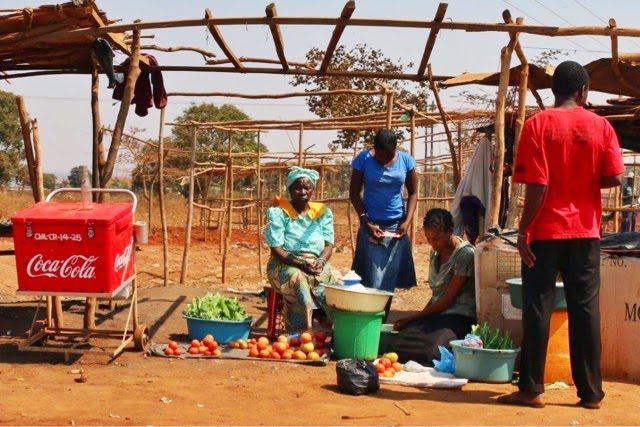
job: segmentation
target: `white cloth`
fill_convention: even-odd
[[[425,367],[413,361],[408,361],[405,365],[405,370],[398,372],[392,377],[380,377],[380,383],[387,384],[409,386],[423,388],[460,388],[467,384],[468,379],[458,378],[451,374],[439,372],[430,367]],[[406,370],[408,366],[411,372]]]
[[[490,139],[484,137],[478,144],[456,191],[451,210],[454,222],[454,233],[460,237],[464,235],[464,226],[462,213],[460,209],[460,203],[462,198],[468,196],[476,196],[486,209],[491,196],[491,178],[492,148]],[[484,222],[484,231],[490,228],[488,215],[485,215]]]

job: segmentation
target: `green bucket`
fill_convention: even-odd
[[[333,339],[335,356],[339,359],[355,359],[374,360],[377,356],[380,336],[380,332],[384,315],[384,311],[371,313],[361,312],[353,312],[334,309],[333,313],[334,317],[334,326]]]

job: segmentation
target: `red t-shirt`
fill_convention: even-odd
[[[537,214],[527,229],[528,241],[539,240],[585,238],[599,238],[602,208],[600,183],[601,177],[621,174],[625,170],[616,133],[607,120],[583,108],[567,109],[549,109],[534,115],[524,124],[518,147],[513,178],[515,182],[542,184],[546,186],[545,197]]]

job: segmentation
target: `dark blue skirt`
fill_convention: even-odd
[[[397,288],[409,288],[417,284],[414,262],[408,235],[399,238],[385,237],[378,244],[370,239],[370,233],[366,226],[361,224],[358,232],[356,248],[352,268],[362,279],[363,286],[392,292]],[[402,221],[375,221],[383,231],[395,232]]]

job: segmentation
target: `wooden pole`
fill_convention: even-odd
[[[27,163],[27,169],[29,174],[30,184],[34,200],[38,201],[37,198],[36,179],[35,161],[31,136],[30,122],[24,101],[23,96],[17,96],[16,100],[23,137],[25,152]]]
[[[415,122],[415,112],[412,110],[410,118],[411,122],[410,133],[410,153],[415,160],[416,129]],[[410,227],[410,242],[412,251],[415,250],[416,222],[417,219],[415,214],[416,214],[418,210],[416,205],[416,211],[414,214]],[[418,191],[419,187],[417,182],[415,191]]]
[[[321,201],[324,197],[323,195],[324,189],[324,157],[321,157],[320,162],[319,172],[318,189],[318,196]]]
[[[500,203],[502,187],[505,141],[504,137],[506,97],[509,85],[510,65],[513,47],[518,38],[517,35],[510,41],[509,45],[503,48],[501,52],[501,69],[498,92],[496,103],[495,135],[496,141],[492,180],[491,195],[488,212],[488,227],[499,226]]]
[[[181,270],[180,283],[184,284],[187,278],[188,262],[191,234],[192,220],[194,197],[195,161],[195,153],[197,137],[197,126],[192,126],[192,142],[191,146],[190,169],[189,193],[187,219],[185,231],[185,239]]]
[[[386,127],[387,129],[391,129],[392,125],[392,117],[394,101],[394,92],[390,90],[386,92],[386,104],[387,110],[386,123]]]
[[[453,142],[453,138],[450,130],[448,124],[445,110],[444,109],[439,95],[439,91],[434,81],[430,63],[427,67],[430,87],[434,96],[441,118],[442,124],[447,135],[447,140],[450,150],[452,162],[454,183],[456,189],[460,182],[460,169],[456,155],[456,151]]]
[[[228,167],[225,167],[225,172],[223,185],[222,190],[223,188],[224,199],[220,203],[220,211],[218,216],[219,230],[219,254],[222,254],[224,249],[225,224],[226,216],[226,212],[225,210],[228,198],[229,198],[228,191]]]
[[[229,247],[230,247],[232,231],[233,201],[234,196],[233,193],[234,182],[233,173],[233,163],[231,154],[232,150],[232,136],[229,131],[228,140],[228,158],[227,160],[229,173],[228,190],[228,198],[227,225],[227,231],[225,241],[222,263],[222,284],[226,283],[226,270]]]
[[[128,113],[134,93],[135,84],[140,73],[139,63],[140,61],[140,31],[136,29],[133,33],[132,51],[129,68],[125,84],[123,97],[120,106],[106,162],[101,173],[101,187],[105,188],[111,178],[116,161]]]
[[[513,152],[514,165],[522,128],[524,124],[526,116],[526,102],[528,85],[529,69],[528,64],[522,64],[520,78],[518,97],[518,109],[515,127],[515,138]],[[514,228],[516,224],[517,203],[520,193],[521,185],[512,181],[510,192],[510,199],[507,218],[506,228]]]
[[[260,131],[257,134],[257,152],[258,156],[256,168],[257,178],[257,199],[256,210],[258,231],[257,236],[259,268],[260,278],[263,279],[263,261],[262,238],[262,194],[261,171],[261,163],[260,159],[261,149],[261,144]]]
[[[302,161],[303,149],[304,129],[304,124],[300,123],[299,128],[299,133],[298,154],[298,166],[301,167],[303,166],[303,159]]]
[[[35,182],[33,185],[35,186],[36,202],[44,201],[45,197],[44,194],[43,177],[42,162],[42,154],[40,142],[39,131],[37,119],[33,119],[31,123],[31,129],[33,137],[33,150],[34,156],[35,178]]]
[[[165,115],[165,109],[163,108],[160,113],[160,122],[158,144],[158,165],[159,203],[162,231],[163,253],[163,274],[164,286],[169,285],[169,243],[167,217],[166,208],[164,188],[164,137]]]

